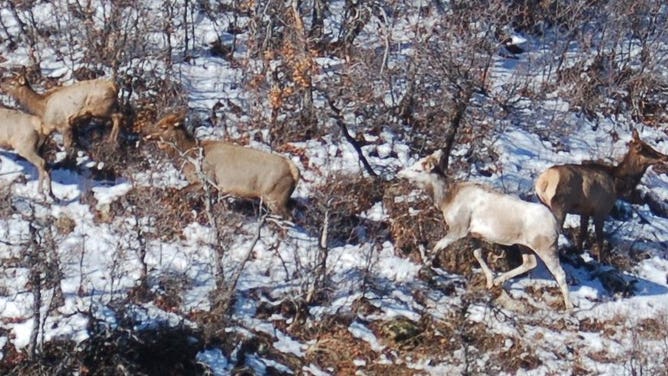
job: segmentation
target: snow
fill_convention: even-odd
[[[300,357],[304,356],[304,351],[301,349],[304,345],[286,335],[280,331],[276,331],[275,333],[278,340],[274,343],[274,347],[278,350],[282,352],[289,353]]]
[[[377,352],[381,352],[386,346],[381,345],[376,337],[370,329],[363,324],[356,321],[351,323],[348,329],[353,336],[357,338],[362,339],[370,345],[371,349]]]
[[[231,370],[228,361],[220,349],[214,348],[197,353],[197,360],[202,363],[207,365],[211,371],[215,376],[221,376],[228,375]]]

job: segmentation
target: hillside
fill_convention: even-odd
[[[479,182],[535,203],[534,181],[541,172],[555,164],[601,161],[616,165],[626,154],[633,129],[654,150],[668,155],[668,7],[660,1],[623,2],[549,1],[534,3],[511,1],[244,1],[126,2],[98,0],[85,2],[3,1],[0,10],[0,72],[5,83],[23,73],[39,94],[86,79],[105,77],[119,85],[119,110],[125,118],[118,143],[108,142],[109,124],[87,118],[75,123],[76,158],[67,160],[58,131],[41,150],[50,167],[55,201],[38,194],[37,168],[7,148],[0,151],[0,372],[23,375],[171,374],[344,375],[613,374],[617,375],[666,374],[668,349],[668,178],[664,164],[648,168],[633,196],[618,201],[604,225],[606,258],[597,261],[592,224],[582,254],[575,250],[573,237],[581,221],[569,214],[558,243],[574,309],[565,311],[559,290],[544,265],[489,290],[467,240],[460,240],[435,256],[430,251],[446,231],[443,218],[425,194],[396,173],[439,148],[449,153],[447,178]],[[302,175],[292,196],[292,221],[270,214],[258,200],[223,195],[211,188],[185,191],[184,158],[170,158],[163,145],[145,137],[160,119],[184,113],[182,125],[200,141],[221,140],[281,155],[297,165]],[[484,251],[496,272],[517,264],[517,248],[486,245]],[[3,106],[21,108],[13,96],[0,92]],[[424,254],[434,256],[433,267],[424,266]]]

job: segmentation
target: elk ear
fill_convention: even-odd
[[[422,167],[425,172],[431,172],[434,168],[435,166],[433,158],[428,158],[422,163]]]
[[[437,151],[432,154],[434,161],[434,168],[436,168],[440,169],[444,166],[446,165],[446,159],[447,157],[443,149],[438,149]]]
[[[632,130],[632,139],[635,143],[636,142],[640,141],[639,135],[636,129],[634,127]]]
[[[27,79],[28,71],[26,67],[22,65],[19,69],[17,74],[15,80],[18,84],[23,86],[28,84]]]

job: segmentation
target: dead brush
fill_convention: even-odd
[[[130,190],[127,194],[112,202],[109,209],[110,215],[105,217],[112,219],[122,217],[131,211],[140,217],[152,217],[152,229],[146,233],[150,238],[154,238],[166,240],[177,239],[183,236],[183,229],[189,224],[198,219],[194,213],[203,211],[203,203],[199,197],[191,197],[182,193],[176,188],[160,188],[151,186],[145,187],[140,186]]]
[[[357,368],[353,360],[364,359],[368,364],[377,358],[377,353],[371,349],[368,343],[360,339],[353,337],[347,326],[336,325],[321,333],[316,340],[307,350],[304,357],[304,364],[313,363],[324,369],[331,368],[335,374],[346,374],[350,375],[354,374]]]
[[[404,181],[397,181],[387,187],[383,196],[383,202],[390,219],[389,225],[390,235],[396,250],[400,251],[400,255],[406,256],[415,261],[420,259],[420,247],[429,249],[428,244],[433,244],[445,235],[445,231],[441,212],[427,199],[418,199],[414,201],[406,199],[414,191],[414,187]]]
[[[406,341],[401,347],[404,354],[417,358],[446,359],[452,356],[452,353],[460,349],[461,345],[458,341],[454,340],[456,335],[456,328],[459,326],[454,317],[448,317],[444,320],[435,319],[429,315],[423,315],[418,323],[414,324],[418,330],[416,335]]]
[[[30,376],[37,375],[66,375],[77,374],[81,369],[75,352],[76,344],[74,341],[63,339],[54,339],[49,341],[45,342],[40,352],[37,356],[30,358],[26,352],[16,349],[12,343],[8,341],[6,345],[2,348],[3,354],[2,362],[0,362],[0,373],[4,375]]]
[[[138,325],[130,312],[116,311],[119,326],[111,328],[103,321],[91,316],[89,328],[89,337],[78,345],[75,354],[79,364],[80,374],[107,375],[125,374],[142,375],[176,375],[203,374],[204,370],[201,364],[197,362],[196,354],[203,349],[202,333],[184,325],[170,326],[166,323],[159,322],[149,328],[137,330]]]
[[[356,244],[369,239],[382,238],[385,224],[362,218],[361,214],[368,210],[383,197],[384,183],[372,178],[353,174],[333,173],[320,185],[313,190],[313,194],[307,207],[298,223],[303,225],[310,233],[316,234],[320,233],[325,212],[329,212],[328,240],[336,244]]]
[[[409,319],[400,316],[389,320],[380,322],[380,321],[373,322],[371,326],[378,337],[383,338],[386,344],[392,344],[392,346],[401,349],[412,349],[419,345],[423,339],[425,328],[420,322],[415,322]]]
[[[11,184],[2,184],[0,187],[0,217],[7,217],[13,214],[15,211],[12,204],[12,200],[13,196],[11,190]]]
[[[649,340],[659,341],[663,339],[668,338],[668,316],[665,312],[657,317],[652,317],[643,319],[638,322],[637,326],[637,330],[640,336]]]
[[[499,372],[504,372],[510,374],[517,374],[519,370],[528,371],[535,369],[543,364],[542,360],[535,354],[534,347],[530,344],[525,344],[522,337],[514,337],[510,338],[506,337],[501,343],[504,343],[508,341],[511,343],[510,347],[506,350],[499,351],[494,354],[495,361],[490,361],[491,364],[496,363]]]

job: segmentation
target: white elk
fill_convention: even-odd
[[[38,117],[21,112],[16,110],[4,108],[0,108],[0,147],[13,149],[22,157],[37,167],[39,177],[38,186],[38,192],[43,192],[46,184],[47,191],[50,197],[54,198],[51,188],[51,180],[46,168],[46,164],[43,158],[39,155],[38,151],[44,139],[44,126],[42,122]]]
[[[435,244],[434,254],[457,240],[467,236],[502,245],[520,245],[529,248],[542,259],[548,269],[554,277],[561,291],[566,309],[572,309],[565,273],[559,263],[557,244],[559,229],[557,222],[551,211],[541,204],[527,202],[513,196],[500,193],[482,185],[464,182],[448,182],[440,166],[444,153],[439,150],[399,172],[398,176],[408,179],[424,189],[432,198],[436,207],[442,211],[448,232],[446,236]],[[535,254],[523,250],[522,258],[523,263],[518,267],[494,278],[492,272],[482,256],[482,250],[479,248],[474,251],[474,256],[480,264],[487,281],[487,287],[497,286],[512,278],[535,268],[537,264]]]
[[[0,86],[4,92],[15,98],[20,105],[28,112],[41,118],[44,123],[47,135],[57,131],[62,134],[64,147],[68,154],[72,152],[72,129],[79,120],[93,118],[110,119],[112,123],[112,130],[109,137],[109,141],[116,141],[118,137],[122,120],[122,116],[118,109],[117,97],[119,89],[118,85],[112,81],[104,79],[99,79],[80,81],[68,86],[60,86],[50,90],[43,94],[36,93],[27,81],[25,70],[13,77],[3,81]]]

